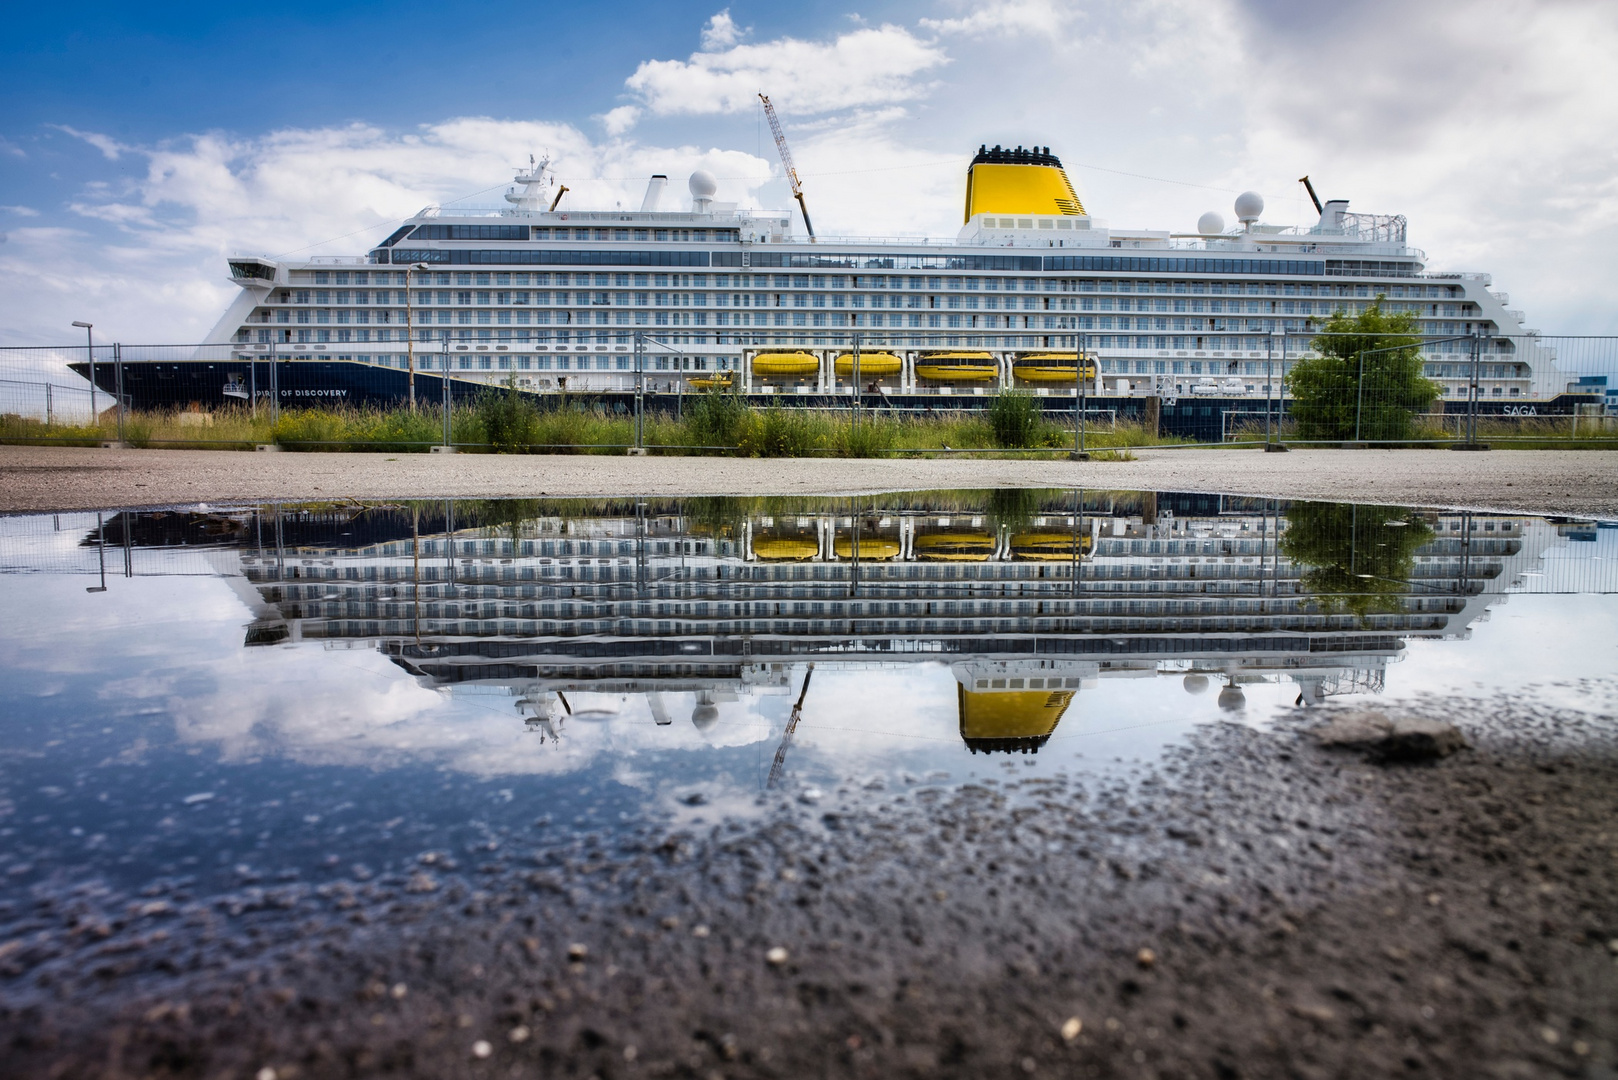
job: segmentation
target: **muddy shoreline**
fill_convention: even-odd
[[[542,845],[521,832],[503,838],[499,854],[425,853],[407,873],[193,896],[180,888],[137,896],[76,894],[14,912],[0,964],[0,1073],[9,1076],[586,1076],[1023,1075],[1244,1077],[1612,1075],[1618,1047],[1618,744],[1610,718],[1499,700],[1425,700],[1415,710],[1459,724],[1473,748],[1429,765],[1381,765],[1349,751],[1321,748],[1307,732],[1321,713],[1297,713],[1266,732],[1233,723],[1206,726],[1154,764],[1120,777],[1021,778],[1010,763],[1002,781],[788,792],[759,822],[636,830]]]
[[[1618,516],[1618,453],[1606,451],[1497,451],[1461,454],[1445,450],[1303,450],[1271,455],[1258,450],[1137,449],[1138,461],[1088,462],[963,459],[774,459],[317,453],[262,454],[205,450],[129,450],[0,446],[0,512],[47,512],[282,500],[340,501],[394,499],[594,496],[606,492],[649,496],[846,494],[904,490],[1027,487],[1156,490],[1611,517]]]

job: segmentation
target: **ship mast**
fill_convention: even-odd
[[[793,195],[799,204],[811,243],[816,239],[799,180],[785,136],[769,98],[762,91],[759,95],[775,140]]]

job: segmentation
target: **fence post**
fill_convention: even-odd
[[[278,423],[279,409],[279,392],[278,351],[273,340],[270,347],[270,391],[271,395],[270,418],[272,428]]]
[[[52,384],[48,382],[45,385],[46,400],[47,428],[54,426],[53,413],[53,407]]]
[[[440,373],[443,404],[443,444],[447,451],[452,444],[452,398],[449,371],[449,343],[447,338],[442,342],[441,353],[441,368]]]
[[[1363,405],[1363,381],[1365,353],[1362,349],[1358,355],[1359,363],[1355,431],[1355,443],[1361,442],[1361,425]]]
[[[115,382],[117,397],[117,439],[121,444],[125,439],[126,399],[124,385],[124,371],[121,353],[121,344],[114,343]]]

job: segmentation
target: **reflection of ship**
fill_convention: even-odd
[[[74,550],[93,561],[102,542],[181,552],[192,547],[234,576],[256,614],[245,635],[249,645],[318,640],[368,644],[432,685],[507,687],[525,720],[548,738],[570,721],[563,699],[603,715],[612,703],[647,694],[651,714],[711,726],[725,700],[790,692],[794,669],[949,664],[959,684],[957,724],[972,749],[1036,750],[1065,714],[1073,724],[1073,695],[1094,679],[1171,677],[1239,708],[1244,685],[1287,679],[1304,702],[1375,690],[1409,637],[1458,637],[1563,538],[1539,519],[1451,512],[1420,515],[1429,531],[1398,580],[1364,614],[1322,601],[1278,544],[1298,506],[1209,496],[1043,493],[1012,509],[964,492],[746,504],[701,500],[411,504],[372,508],[323,506],[111,516]],[[140,565],[125,545],[125,566]]]

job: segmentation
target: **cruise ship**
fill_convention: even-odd
[[[825,407],[872,400],[896,410],[971,407],[1004,387],[1027,387],[1052,411],[1072,411],[1081,375],[1090,408],[1117,418],[1157,415],[1163,433],[1220,439],[1232,414],[1266,412],[1283,397],[1282,377],[1332,312],[1359,312],[1382,296],[1384,308],[1416,315],[1426,342],[1426,373],[1443,387],[1441,408],[1464,404],[1475,362],[1484,411],[1572,412],[1580,401],[1554,356],[1483,273],[1430,273],[1401,216],[1350,212],[1346,199],[1314,200],[1320,218],[1301,227],[1268,224],[1257,192],[1236,198],[1233,224],[1211,211],[1185,232],[1112,228],[1094,218],[1050,148],[983,146],[965,172],[963,225],[950,239],[832,237],[798,231],[792,212],[748,209],[717,200],[718,182],[706,171],[692,173],[680,206],[666,176],[652,176],[638,210],[578,208],[590,195],[558,186],[547,163],[529,161],[496,209],[426,207],[362,255],[291,260],[232,257],[228,272],[241,291],[194,357],[142,360],[126,351],[124,390],[137,407],[217,406],[277,394],[282,403],[396,404],[407,397],[469,396],[494,383],[534,394],[592,394],[614,408],[638,392],[661,398],[721,386],[765,400]]]

